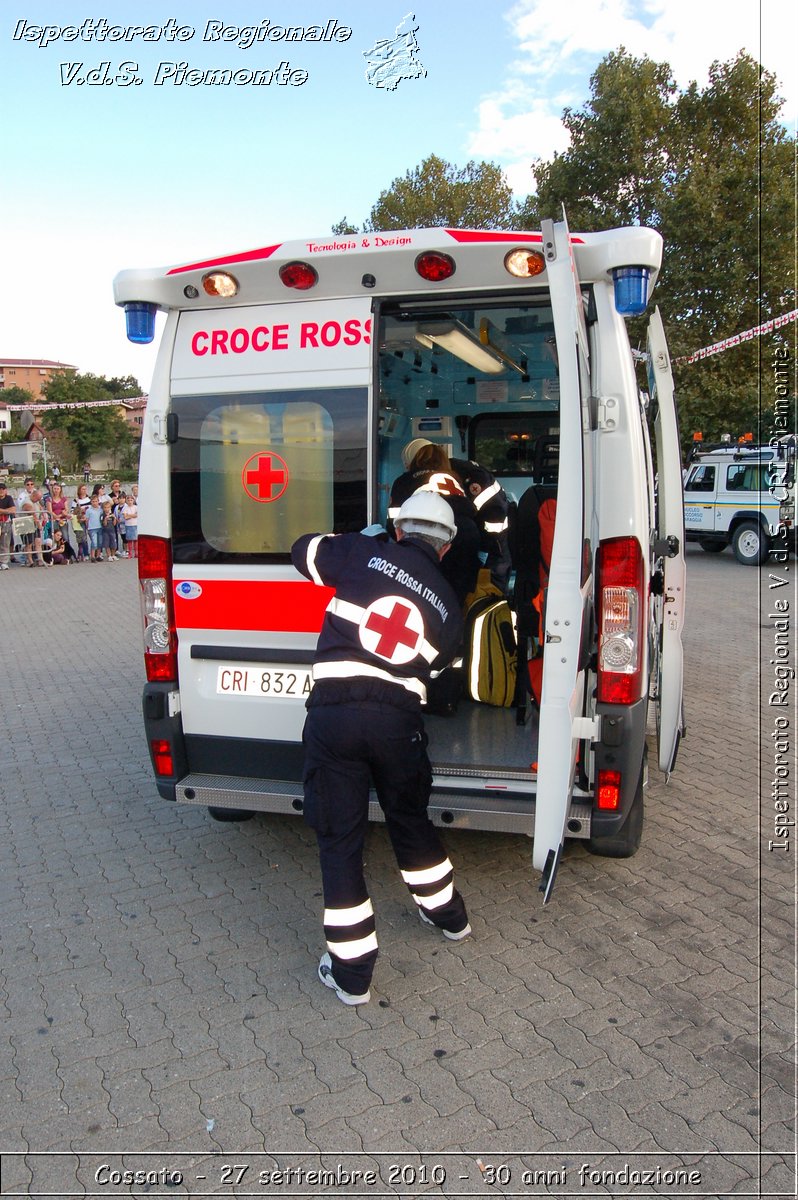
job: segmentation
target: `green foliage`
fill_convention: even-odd
[[[26,389],[15,385],[11,387],[2,389],[1,395],[3,404],[8,406],[17,405],[30,405],[36,402],[33,393]]]
[[[142,395],[140,384],[133,376],[105,378],[89,376],[97,379],[98,383],[108,392],[109,398],[130,399],[136,398]]]
[[[637,224],[657,226],[670,167],[668,146],[673,136],[672,98],[676,89],[667,64],[657,64],[648,58],[634,59],[621,48],[604,59],[591,78],[592,99],[580,110],[564,109],[563,122],[571,137],[570,149],[547,164],[539,161],[533,167],[538,195],[529,198],[522,209],[522,228],[536,227],[542,218],[557,216],[565,202],[571,228],[586,231]]]
[[[564,109],[563,120],[571,138],[568,151],[532,165],[538,191],[517,207],[499,166],[471,161],[462,170],[433,154],[381,193],[361,231],[434,226],[531,229],[566,209],[571,229],[585,232],[640,223],[660,230],[666,250],[655,296],[666,324],[672,356],[677,359],[796,307],[793,243],[795,226],[794,191],[796,142],[778,121],[782,105],[775,77],[742,51],[727,63],[713,62],[705,88],[694,82],[680,93],[668,64],[634,57],[621,47],[604,58],[590,79],[591,97],[581,109]],[[766,441],[772,430],[773,361],[776,348],[789,345],[789,330],[747,342],[714,357],[674,368],[685,444],[699,428],[707,441],[750,432]],[[630,321],[632,344],[642,345],[646,320]],[[346,216],[332,230],[337,236],[359,232]]]
[[[358,228],[351,223],[345,215],[341,220],[333,225],[331,231],[336,236],[340,236],[353,235],[359,232]]]
[[[120,455],[131,442],[131,434],[123,418],[114,406],[106,407],[66,409],[56,408],[42,412],[39,419],[45,429],[59,435],[59,457],[74,468],[96,452],[108,449]],[[88,404],[142,394],[134,377],[110,380],[90,374],[54,377],[45,387],[45,398],[48,403],[60,405],[78,403]]]
[[[631,57],[622,49],[606,57],[591,79],[592,98],[578,113],[567,109],[563,118],[572,138],[568,151],[534,167],[538,191],[523,208],[524,227],[535,226],[543,216],[558,216],[564,203],[571,228],[587,231],[627,224],[644,224],[659,229],[666,243],[663,267],[655,294],[665,322],[674,359],[752,327],[796,306],[792,246],[795,144],[777,120],[781,107],[775,77],[742,52],[727,63],[713,63],[705,89],[694,83],[678,95],[668,65]],[[773,346],[785,343],[783,334],[745,343],[721,354],[675,368],[683,436],[687,445],[695,428],[708,440],[749,432],[767,440],[769,416],[759,397],[772,396],[771,362]],[[634,338],[641,338],[644,321],[629,323]]]
[[[511,189],[499,167],[492,163],[470,161],[460,169],[432,154],[416,168],[395,179],[389,188],[381,193],[363,227],[362,232],[427,227],[480,228],[513,228],[516,215]],[[331,231],[338,235],[360,232],[344,217]]]

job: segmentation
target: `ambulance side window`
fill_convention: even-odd
[[[172,450],[172,501],[174,558],[176,562],[243,561],[251,558],[287,561],[292,542],[306,532],[343,532],[361,529],[366,522],[366,388],[331,388],[193,397],[173,397],[172,406],[178,416],[178,440]]]
[[[694,472],[685,485],[685,491],[690,492],[713,492],[715,485],[715,466],[699,466]]]

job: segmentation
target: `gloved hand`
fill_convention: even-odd
[[[363,529],[361,533],[366,536],[375,537],[383,536],[387,538],[387,532],[383,526],[378,523],[375,523]]]

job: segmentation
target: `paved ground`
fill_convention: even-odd
[[[787,597],[794,622],[795,585],[769,591],[767,575],[691,549],[686,704],[689,735],[670,785],[652,769],[643,848],[632,861],[594,859],[576,842],[566,852],[551,905],[541,907],[526,838],[450,832],[447,841],[476,935],[463,945],[444,944],[411,913],[381,826],[369,831],[368,862],[382,945],[371,1005],[347,1011],[314,978],[321,945],[319,879],[313,838],[296,818],[263,817],[243,825],[219,826],[202,810],[168,805],[155,793],[141,734],[138,600],[133,563],[3,573],[0,645],[4,670],[0,853],[2,912],[0,1072],[4,1195],[239,1195],[304,1194],[369,1195],[546,1194],[793,1195],[792,1110],[794,828],[789,851],[774,849],[774,718],[788,720],[794,738],[794,682],[787,709],[770,705],[778,646],[773,597]],[[128,1185],[124,1170],[155,1172]]]

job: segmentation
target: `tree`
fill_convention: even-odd
[[[140,397],[142,393],[140,384],[132,375],[124,377],[113,377],[109,379],[102,377],[89,376],[89,378],[95,378],[108,394],[109,398],[130,399]]]
[[[35,403],[35,397],[29,390],[15,385],[11,387],[2,389],[1,393],[3,405],[31,405]]]
[[[18,386],[3,389],[0,393],[3,404],[8,406],[21,405],[31,405],[36,402],[32,392]],[[10,413],[10,426],[8,430],[0,430],[0,442],[16,442],[24,439],[24,431],[20,421],[20,413]]]
[[[333,224],[331,232],[337,236],[353,235],[360,232],[357,227],[352,224],[345,215],[339,222]]]
[[[648,58],[635,59],[621,48],[604,59],[591,78],[592,99],[581,110],[565,109],[562,120],[572,139],[568,150],[548,163],[538,161],[532,166],[538,193],[528,199],[522,210],[525,228],[535,228],[543,217],[557,216],[565,202],[571,228],[589,231],[618,226],[658,224],[663,194],[669,169],[667,152],[673,119],[672,98],[676,90],[668,64],[657,64]]]
[[[432,154],[413,170],[394,180],[389,188],[381,193],[363,227],[363,232],[422,227],[489,228],[512,228],[516,212],[511,189],[499,167],[491,163],[470,161],[460,169]],[[346,217],[333,227],[333,233],[341,235],[359,232]]]
[[[668,65],[631,57],[622,48],[604,59],[591,79],[592,98],[578,113],[566,108],[563,119],[572,137],[567,152],[533,168],[538,192],[523,208],[526,228],[566,207],[571,228],[587,231],[627,224],[646,224],[660,230],[665,240],[665,255],[657,293],[674,359],[756,326],[764,320],[796,306],[790,253],[795,144],[778,121],[781,106],[775,77],[742,52],[728,63],[713,63],[705,89],[694,83],[678,95]],[[721,433],[767,435],[767,420],[760,418],[758,398],[766,388],[771,362],[756,341],[676,370],[683,430],[687,437],[697,428],[714,441]],[[635,338],[642,337],[642,320],[629,327]]]
[[[55,408],[41,412],[40,418],[46,430],[61,431],[68,437],[72,450],[72,465],[76,466],[99,450],[111,450],[120,454],[130,441],[131,435],[123,418],[115,406],[102,407],[88,407],[73,409]],[[91,404],[112,399],[108,383],[120,383],[89,374],[54,377],[45,387],[45,399],[50,404]]]

